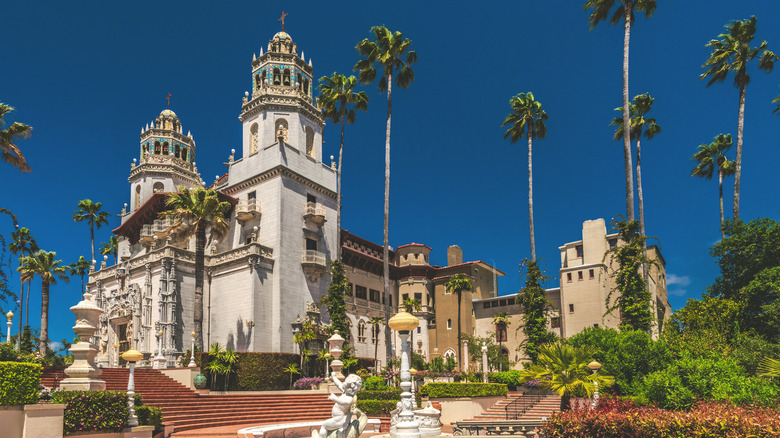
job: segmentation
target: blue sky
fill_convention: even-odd
[[[288,11],[287,29],[319,76],[349,72],[357,59],[354,44],[368,36],[370,26],[383,24],[411,38],[419,57],[414,85],[394,93],[391,174],[391,246],[417,241],[433,247],[432,263],[446,264],[446,246],[460,244],[467,260],[483,259],[508,273],[498,281],[501,294],[515,293],[521,285],[517,264],[530,255],[527,212],[527,151],[524,143],[505,142],[500,124],[509,110],[509,97],[531,90],[548,113],[547,137],[534,143],[535,218],[537,251],[549,274],[557,276],[560,245],[580,238],[582,220],[625,214],[622,144],[612,140],[613,128],[607,125],[621,103],[622,27],[603,25],[589,32],[582,2],[523,1],[519,2],[448,2],[445,8],[434,2],[392,2],[355,7],[309,2],[207,2],[5,2],[3,66],[0,70],[0,100],[17,108],[10,119],[34,126],[33,137],[20,143],[34,172],[25,175],[0,164],[1,205],[14,211],[44,249],[56,251],[67,264],[90,252],[88,226],[70,220],[79,199],[102,201],[107,211],[117,214],[129,199],[128,173],[132,159],[137,158],[139,129],[166,108],[165,94],[172,93],[171,106],[198,145],[197,165],[207,183],[222,172],[231,147],[241,151],[239,115],[242,95],[251,88],[251,58],[278,31],[281,9]],[[773,1],[694,0],[661,3],[652,19],[639,18],[631,33],[630,96],[649,91],[656,99],[652,114],[663,128],[660,135],[643,143],[643,172],[647,233],[658,237],[667,265],[671,303],[675,309],[702,292],[718,273],[708,248],[718,240],[717,182],[690,178],[694,148],[720,133],[736,133],[738,93],[731,80],[707,88],[698,78],[709,52],[705,46],[731,20],[758,16],[758,38],[780,53],[780,2]],[[386,98],[372,85],[364,87],[371,99],[368,110],[345,133],[343,226],[356,234],[381,243]],[[780,150],[771,100],[780,93],[780,73],[757,72],[754,65],[747,95],[741,209],[743,218],[777,217]],[[51,339],[72,338],[73,316],[67,309],[79,300],[79,279],[52,287],[50,314]],[[325,135],[324,155],[337,155],[338,131],[329,123]],[[34,282],[30,316],[36,326],[40,312],[40,282]],[[106,241],[119,220],[96,232],[98,242]],[[732,180],[726,184],[726,211],[730,213]],[[2,234],[10,235],[10,220],[0,217]]]

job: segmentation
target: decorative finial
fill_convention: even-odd
[[[169,108],[170,106],[170,99],[172,96],[173,95],[169,92],[166,97],[167,101],[167,104]]]
[[[301,60],[304,60],[305,62],[305,57],[304,52],[302,49],[301,56]]]
[[[261,46],[259,55],[262,56],[263,56],[263,49]]]
[[[257,54],[253,53],[253,61],[257,60],[256,59],[256,55]]]
[[[281,23],[283,33],[284,32],[286,32],[285,27],[285,17],[288,15],[283,9],[281,17],[277,20]]]
[[[312,66],[312,61],[313,60],[309,59],[308,64],[311,68]]]

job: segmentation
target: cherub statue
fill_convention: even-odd
[[[362,381],[360,377],[354,374],[348,375],[342,383],[338,378],[336,372],[332,372],[331,378],[334,383],[342,393],[341,395],[330,394],[328,399],[335,402],[332,411],[332,417],[324,422],[319,431],[313,431],[312,438],[324,438],[335,431],[338,438],[357,438],[361,434],[367,423],[367,416],[357,408],[357,393],[360,389],[362,385]]]

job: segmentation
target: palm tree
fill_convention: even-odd
[[[776,104],[778,105],[776,107],[772,112],[776,114],[780,114],[780,95],[771,101]]]
[[[703,65],[706,70],[700,75],[700,79],[710,77],[707,87],[717,82],[723,82],[731,71],[735,74],[734,84],[739,90],[739,103],[734,193],[733,206],[733,220],[739,220],[739,204],[741,173],[744,118],[746,87],[750,81],[747,68],[749,62],[759,57],[758,68],[770,73],[778,56],[767,49],[767,42],[763,41],[755,48],[749,47],[755,36],[757,18],[753,16],[746,20],[736,20],[726,25],[727,32],[708,42],[705,46],[713,48],[710,56]]]
[[[226,217],[227,213],[231,206],[229,202],[220,202],[216,190],[199,188],[191,189],[180,185],[178,193],[170,193],[165,200],[169,210],[160,213],[161,217],[174,218],[175,222],[169,231],[170,236],[180,239],[185,239],[195,236],[195,276],[194,323],[196,335],[196,344],[202,349],[203,297],[203,280],[205,248],[207,243],[206,235],[209,231],[209,241],[222,239],[226,234],[229,227]]]
[[[623,87],[622,91],[623,103],[623,120],[624,126],[630,124],[629,103],[629,52],[630,30],[634,22],[635,11],[645,13],[646,18],[650,18],[657,7],[655,0],[587,0],[583,7],[587,11],[592,9],[588,18],[590,31],[594,29],[600,22],[609,19],[609,24],[614,25],[623,20],[624,24],[623,69]],[[631,149],[631,132],[629,135],[624,137],[624,169],[626,185],[626,198],[627,218],[629,222],[634,220],[634,199],[633,176]]]
[[[390,142],[392,106],[392,87],[394,80],[396,85],[404,89],[408,88],[414,80],[414,73],[410,65],[416,63],[417,55],[415,51],[409,49],[412,40],[402,38],[403,34],[397,31],[393,33],[384,26],[377,26],[370,28],[376,40],[372,41],[367,38],[358,43],[356,48],[360,56],[365,58],[358,61],[353,70],[359,71],[358,80],[365,85],[372,82],[377,78],[377,69],[381,69],[381,76],[378,82],[379,93],[386,91],[388,99],[386,125],[385,158],[384,228],[383,249],[383,295],[387,297],[390,293],[389,262],[389,218]],[[392,356],[390,331],[385,327],[386,353],[388,358]],[[385,320],[390,321],[390,308],[385,305]]]
[[[690,176],[696,176],[708,179],[712,178],[716,165],[718,170],[720,221],[720,226],[722,239],[726,237],[723,228],[724,216],[723,193],[723,181],[724,177],[734,175],[735,171],[734,162],[729,160],[725,155],[732,145],[732,139],[731,134],[719,134],[709,145],[703,144],[698,146],[697,150],[692,159],[698,162]]]
[[[100,228],[102,224],[107,224],[109,213],[101,211],[102,203],[98,202],[94,203],[89,199],[85,199],[78,202],[78,209],[74,212],[73,219],[76,222],[88,221],[90,228],[91,241],[92,257],[92,261],[96,260],[95,256],[94,233],[95,227]]]
[[[472,290],[472,280],[463,274],[457,274],[452,276],[445,286],[448,293],[454,293],[457,295],[458,305],[457,319],[458,342],[457,346],[460,370],[461,372],[465,369],[463,365],[462,348],[460,344],[462,334],[461,319],[462,295],[463,290]]]
[[[50,285],[55,284],[58,278],[66,282],[70,281],[67,276],[68,270],[67,266],[61,266],[62,260],[54,260],[56,253],[40,250],[22,260],[24,264],[17,269],[21,274],[22,281],[31,281],[35,275],[40,276],[42,283],[41,325],[39,351],[41,355],[45,355],[47,350],[48,338],[48,318],[49,296]]]
[[[544,121],[549,120],[546,112],[541,109],[542,103],[535,100],[532,92],[518,94],[510,99],[511,112],[502,123],[502,127],[510,125],[503,138],[510,138],[511,143],[515,143],[525,135],[528,139],[528,176],[529,180],[528,187],[529,224],[530,232],[531,256],[532,260],[536,260],[535,247],[535,239],[533,215],[533,183],[532,160],[532,140],[536,138],[543,139],[546,135],[546,127]]]
[[[20,148],[14,144],[17,140],[29,137],[33,128],[29,126],[15,121],[12,125],[5,129],[6,124],[4,120],[5,116],[15,109],[7,104],[0,103],[0,157],[6,162],[17,168],[21,172],[31,172],[31,168],[27,163],[25,158]]]
[[[503,340],[503,336],[506,332],[507,326],[511,324],[510,319],[508,312],[499,312],[492,317],[492,322],[496,327],[496,331],[499,344],[499,371],[502,371],[503,359],[503,349],[502,344]]]
[[[318,89],[321,93],[318,97],[318,104],[326,118],[330,119],[335,124],[340,124],[341,139],[340,143],[337,176],[337,230],[340,234],[341,226],[341,185],[344,137],[344,128],[346,123],[353,124],[356,117],[356,110],[367,111],[368,97],[364,91],[356,92],[357,79],[353,76],[346,76],[335,72],[329,77],[325,76],[321,77]],[[341,260],[341,245],[339,241],[337,256]]]
[[[307,349],[309,341],[316,339],[314,328],[311,322],[305,321],[302,326],[302,330],[294,335],[293,342],[299,346],[301,369],[302,371],[304,368],[304,361],[306,356],[311,353],[308,347]]]
[[[101,242],[100,255],[108,255],[110,254],[114,256],[114,264],[116,265],[118,262],[118,238],[116,235],[112,235],[108,242]]]
[[[77,261],[68,265],[69,271],[70,276],[76,275],[80,276],[81,280],[81,294],[83,300],[84,292],[84,277],[88,272],[90,265],[90,263],[86,260],[84,256],[80,256]]]
[[[292,383],[292,378],[293,374],[300,374],[300,370],[298,369],[298,365],[293,363],[291,363],[282,371],[290,374],[290,388],[291,390],[293,386]]]
[[[416,312],[420,312],[422,309],[420,300],[416,298],[407,298],[402,301],[402,305],[407,313],[411,313]],[[414,331],[411,331],[410,341],[410,345],[414,346]]]
[[[643,192],[641,174],[641,138],[643,134],[647,139],[651,139],[660,132],[661,128],[656,122],[656,118],[645,118],[645,115],[651,110],[654,99],[649,93],[639,95],[635,96],[634,102],[630,104],[629,112],[631,116],[631,138],[636,140],[637,159],[636,166],[638,197],[639,218],[642,235],[645,235]],[[615,117],[610,124],[617,127],[614,137],[617,141],[624,137],[623,117]],[[616,111],[623,112],[623,108],[616,108]]]
[[[384,317],[380,317],[374,316],[366,323],[372,327],[372,332],[374,333],[375,347],[375,355],[374,366],[375,372],[378,371],[378,353],[379,337],[379,333],[381,329],[381,326],[385,321]]]
[[[591,397],[596,387],[596,381],[599,387],[604,388],[614,385],[614,377],[591,372],[588,366],[597,350],[591,346],[576,347],[568,344],[557,343],[539,346],[539,355],[536,362],[520,373],[520,381],[524,383],[531,380],[537,380],[541,388],[551,390],[561,397],[561,410],[568,408],[568,402],[572,395]]]
[[[759,376],[764,377],[780,377],[780,360],[774,359],[768,357],[764,357],[758,366]]]
[[[13,254],[18,256],[20,266],[23,266],[23,260],[26,256],[39,250],[37,243],[31,234],[29,228],[22,227],[11,233],[13,241],[9,245],[9,249]],[[27,321],[24,325],[29,325],[29,297],[30,293],[28,288],[27,298],[25,303],[24,288],[25,281],[21,279],[20,295],[19,333],[22,333],[22,321]],[[19,336],[19,345],[21,345],[21,336]],[[26,308],[26,315],[22,312]]]
[[[211,376],[212,383],[211,385],[212,389],[216,389],[216,376],[225,372],[225,366],[221,359],[225,353],[226,350],[218,343],[214,343],[210,345],[208,353],[209,361],[205,369]]]

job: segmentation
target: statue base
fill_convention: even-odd
[[[152,359],[152,368],[155,369],[167,369],[167,360],[165,357],[161,356],[157,356]]]
[[[66,378],[60,382],[59,386],[62,390],[75,391],[102,391],[106,389],[106,382],[100,379],[88,378]]]

